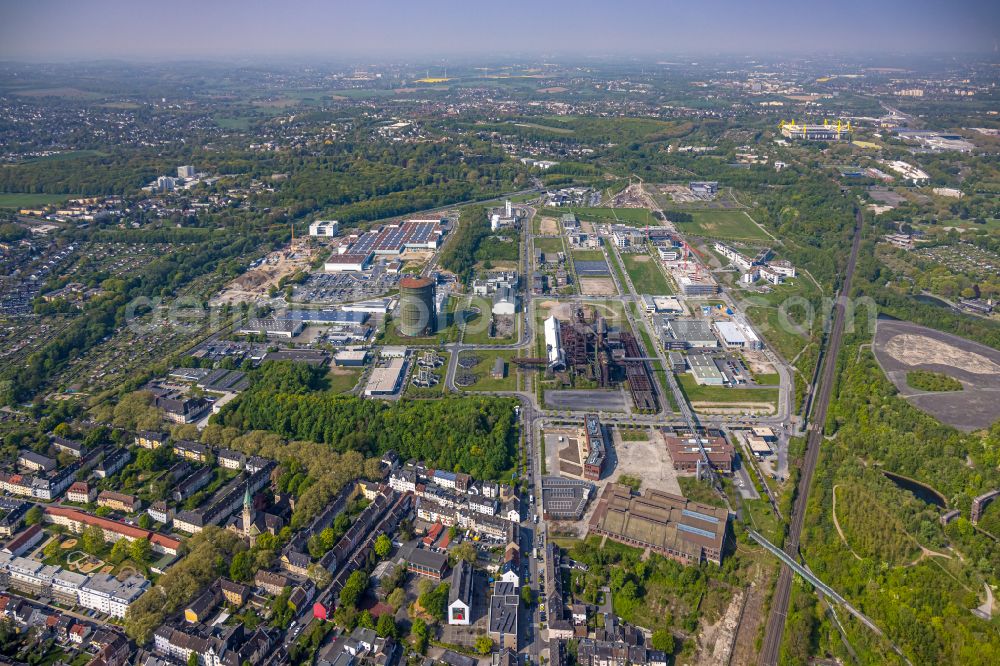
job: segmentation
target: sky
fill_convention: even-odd
[[[107,58],[167,59],[273,57],[383,58],[533,56],[547,55],[586,56],[687,54],[870,53],[993,52],[1000,37],[1000,3],[996,0],[845,0],[838,2],[754,0],[490,0],[160,0],[0,0],[0,60],[93,60]]]

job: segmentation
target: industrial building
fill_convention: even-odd
[[[309,226],[309,235],[315,237],[332,237],[336,236],[339,230],[339,222],[335,220],[318,220],[313,222]]]
[[[710,198],[716,196],[718,189],[718,181],[694,181],[689,183],[689,190],[693,195],[704,198]]]
[[[387,362],[372,369],[365,390],[365,395],[370,397],[392,395],[398,391],[402,380],[406,363],[405,358],[391,358]]]
[[[434,250],[438,248],[446,232],[441,220],[409,220],[397,225],[386,225],[374,230],[350,238],[347,244],[337,249],[342,253],[373,253],[377,255],[400,255],[406,250]]]
[[[711,328],[710,324],[706,321],[695,319],[675,319],[659,318],[658,328],[663,346],[668,350],[701,349],[710,349],[717,348],[719,343]]]
[[[560,336],[560,322],[553,316],[551,316],[544,321],[544,335],[546,348],[547,364],[550,369],[556,370],[566,368],[565,355],[562,348]]]
[[[717,321],[712,324],[724,346],[731,349],[743,349],[758,350],[764,348],[760,339],[748,324],[742,322],[728,321]]]
[[[419,337],[433,334],[436,329],[435,302],[435,284],[432,279],[420,277],[408,277],[400,280],[399,331],[401,335],[412,337]]]
[[[783,122],[781,126],[781,132],[786,138],[813,141],[834,141],[849,140],[852,130],[849,123],[845,125],[838,121],[835,126],[825,121],[822,125],[791,122]]]
[[[631,489],[619,484],[607,484],[589,523],[589,532],[635,547],[648,549],[686,564],[696,564],[706,561],[721,565],[727,533],[729,515],[726,509],[697,503],[680,496],[656,490],[648,490],[643,494],[633,495]]]
[[[718,368],[713,357],[707,354],[690,353],[687,359],[690,371],[697,384],[702,385],[722,386],[725,382],[725,376]]]
[[[704,461],[702,454],[703,450],[713,468],[722,473],[732,473],[734,450],[733,446],[722,435],[685,436],[664,432],[664,439],[675,470],[686,472],[697,472]]]
[[[284,319],[266,318],[251,318],[239,331],[240,334],[264,334],[269,337],[273,337],[290,339],[300,334],[304,327],[304,322]]]
[[[495,315],[515,315],[518,305],[517,297],[512,288],[504,286],[498,288],[495,292],[493,298],[492,313]]]
[[[373,254],[370,250],[366,252],[354,252],[334,254],[329,257],[324,264],[324,268],[326,272],[364,271],[369,267],[373,258]]]

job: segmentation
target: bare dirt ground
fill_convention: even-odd
[[[751,372],[755,375],[766,374],[771,374],[776,371],[772,363],[767,360],[766,356],[762,351],[750,350],[742,351],[744,359],[749,367]]]
[[[772,415],[776,412],[774,405],[769,403],[749,402],[727,402],[723,403],[700,401],[694,401],[691,404],[694,409],[700,413],[705,414],[728,415],[740,415],[748,412],[757,415]]]
[[[634,184],[627,187],[612,198],[611,207],[618,208],[645,208],[647,204],[643,192],[641,184]]]
[[[733,646],[733,637],[738,631],[742,606],[746,595],[745,591],[738,591],[733,597],[725,612],[717,622],[703,628],[697,639],[697,649],[694,664],[708,666],[728,663],[730,658]]]
[[[250,270],[230,282],[212,301],[212,305],[233,304],[268,296],[269,289],[273,286],[277,286],[282,277],[289,276],[299,270],[308,270],[312,259],[312,249],[304,245],[296,248],[294,253],[288,248],[270,253],[259,267]]]
[[[643,441],[623,441],[620,433],[616,428],[613,432],[613,452],[618,462],[606,481],[616,481],[624,474],[642,479],[642,488],[652,488],[675,494],[681,495],[681,489],[661,432],[655,429],[648,439]]]
[[[923,335],[911,334],[900,334],[891,338],[884,346],[885,352],[904,365],[915,366],[922,363],[934,363],[946,365],[975,374],[1000,374],[1000,366],[984,356],[975,352],[959,349],[944,342]]]
[[[610,278],[579,278],[581,293],[584,295],[609,296],[617,296],[618,292],[613,280]]]
[[[540,220],[540,235],[558,235],[559,233],[558,219],[550,217],[542,217]]]

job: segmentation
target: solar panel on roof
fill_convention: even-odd
[[[685,524],[680,523],[677,525],[677,529],[686,532],[702,536],[709,538],[715,538],[715,533],[695,527],[690,526]]]
[[[718,524],[719,520],[717,517],[705,514],[695,511],[688,509],[682,509],[682,515],[713,523]]]

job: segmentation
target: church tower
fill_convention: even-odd
[[[255,540],[251,530],[254,522],[254,513],[252,505],[252,499],[248,484],[247,484],[244,497],[242,519],[243,537],[249,540],[251,547],[253,546]]]

